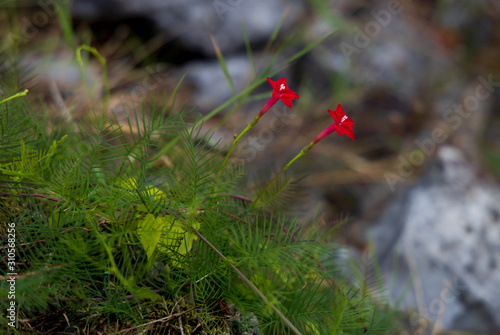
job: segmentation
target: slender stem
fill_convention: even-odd
[[[215,183],[216,183],[218,179],[221,174],[224,167],[230,155],[239,141],[243,135],[256,125],[259,120],[261,117],[260,113],[252,121],[234,140],[232,145],[229,150],[223,162],[222,163],[218,173],[217,176]]]
[[[266,103],[259,113],[241,133],[234,139],[233,143],[228,152],[218,172],[217,176],[215,180],[215,184],[217,184],[218,179],[221,174],[224,167],[230,155],[239,141],[243,135],[256,125],[257,123],[264,114],[279,100],[279,98],[272,96]]]
[[[18,97],[25,96],[27,95],[28,91],[26,88],[23,92],[16,93],[16,94],[5,99],[1,101],[0,100],[0,104],[2,104]]]
[[[271,185],[276,181],[278,177],[286,171],[291,165],[294,162],[299,158],[307,153],[312,147],[315,143],[316,142],[311,142],[311,143],[302,149],[300,153],[296,156],[273,178],[260,192],[255,199],[253,203],[253,207],[257,206],[258,201],[264,193],[269,187]]]
[[[106,60],[105,58],[101,56],[99,52],[94,48],[84,44],[80,45],[76,51],[76,57],[77,61],[82,68],[83,66],[83,62],[81,56],[81,50],[85,50],[93,54],[97,59],[100,63],[103,71],[103,83],[105,92],[103,113],[106,113],[108,106],[110,98],[110,87],[107,69]]]
[[[226,262],[250,288],[267,304],[269,305],[269,302],[267,298],[248,278],[232,264],[230,262]],[[270,305],[272,309],[282,320],[295,334],[301,335],[301,332],[271,303]],[[204,242],[216,253],[224,260],[227,261],[226,257],[214,246],[198,231],[196,229],[192,228],[195,234]]]

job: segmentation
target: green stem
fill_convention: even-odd
[[[20,92],[1,101],[0,100],[0,104],[2,104],[9,101],[14,99],[18,97],[25,96],[27,95],[28,91],[26,88],[23,92]]]
[[[258,201],[265,192],[269,187],[271,185],[277,180],[279,176],[285,172],[291,165],[294,162],[302,156],[306,154],[313,146],[316,142],[311,142],[311,143],[302,149],[299,154],[292,159],[266,186],[262,189],[255,199],[253,203],[253,207],[257,206]]]
[[[282,312],[273,305],[275,304],[269,303],[267,298],[248,278],[229,261],[228,261],[224,255],[203,236],[200,232],[193,228],[191,228],[194,233],[205,243],[226,262],[250,288],[267,304],[265,305],[270,305],[271,308],[286,325],[297,335],[301,335],[301,333],[291,322],[285,315],[281,313]]]
[[[81,50],[85,50],[93,54],[101,64],[103,71],[103,82],[105,91],[104,104],[104,114],[107,110],[110,97],[110,86],[108,78],[108,74],[107,70],[106,59],[100,55],[98,51],[94,48],[84,44],[79,46],[76,51],[76,56],[78,64],[83,67],[83,62],[81,56]]]
[[[222,163],[217,175],[216,182],[220,176],[225,165],[230,155],[239,141],[243,135],[256,125],[259,120],[261,117],[261,115],[257,115],[254,119],[234,140],[223,162]]]

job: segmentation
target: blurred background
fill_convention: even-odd
[[[276,57],[273,80],[286,76],[289,87],[300,94],[291,111],[279,101],[240,143],[234,157],[245,163],[247,172],[255,179],[268,180],[333,121],[327,111],[342,103],[344,112],[353,119],[356,141],[332,133],[288,171],[296,180],[287,209],[306,222],[320,215],[320,224],[329,227],[344,222],[336,238],[366,271],[368,284],[386,301],[408,312],[406,333],[452,331],[493,334],[500,332],[500,98],[500,2],[495,0],[460,1],[432,0],[357,1],[337,0],[165,0],[43,0],[35,1],[0,1],[1,68],[3,80],[12,72],[18,73],[19,89],[29,89],[53,120],[75,122],[102,105],[105,92],[100,63],[93,56],[86,56],[87,70],[82,74],[75,58],[75,48],[84,43],[96,48],[106,60],[111,91],[108,110],[123,121],[136,108],[152,108],[154,97],[169,96],[185,73],[177,98],[177,106],[196,107],[195,114],[206,115],[242,90]],[[203,125],[215,132],[214,140],[226,146],[255,116],[269,98],[255,95],[227,107]],[[216,44],[221,51],[232,79],[232,86],[227,80],[216,56]],[[292,55],[328,35],[326,39],[299,58],[287,61]],[[256,89],[255,94],[271,92],[266,82]]]

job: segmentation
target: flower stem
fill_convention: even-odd
[[[260,113],[252,121],[234,140],[224,160],[221,165],[216,178],[216,182],[221,174],[224,167],[230,155],[239,141],[243,135],[256,125],[259,120],[261,117]]]
[[[297,335],[301,335],[301,333],[276,306],[272,303],[270,303],[266,296],[238,269],[229,261],[228,261],[224,255],[203,236],[197,229],[191,228],[194,233],[215,252],[220,257],[231,267],[233,271],[237,273],[240,278],[267,304],[265,305],[270,305],[271,308],[286,325]]]
[[[258,201],[264,193],[269,187],[271,185],[276,181],[278,177],[286,171],[291,165],[294,162],[299,158],[304,155],[314,146],[315,142],[313,141],[308,145],[303,148],[298,155],[293,158],[266,186],[262,189],[255,199],[253,203],[253,207],[257,206]]]

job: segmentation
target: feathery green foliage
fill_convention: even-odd
[[[10,222],[16,223],[16,297],[20,319],[35,320],[61,318],[50,311],[60,310],[76,322],[74,326],[85,332],[99,328],[110,332],[130,328],[139,331],[152,327],[158,331],[179,325],[177,314],[181,315],[184,330],[194,331],[200,327],[210,333],[235,332],[254,327],[266,334],[287,334],[290,330],[287,320],[302,334],[332,334],[344,331],[355,333],[369,328],[373,312],[360,295],[318,264],[320,259],[331,256],[329,247],[316,242],[318,231],[304,228],[297,220],[253,209],[236,196],[237,183],[244,173],[241,166],[233,166],[214,184],[222,158],[217,149],[208,145],[212,132],[202,132],[202,122],[186,123],[186,115],[181,111],[166,118],[141,111],[127,125],[138,129],[134,135],[127,135],[117,121],[94,115],[81,123],[75,131],[69,130],[65,141],[56,141],[44,153],[36,148],[38,139],[31,134],[41,126],[24,111],[25,102],[11,100],[2,110],[2,146],[9,149],[2,152],[1,217],[3,231]],[[180,134],[182,140],[169,157],[175,163],[169,168],[155,160],[155,151]],[[265,296],[266,302],[241,279],[235,268]],[[250,315],[247,321],[234,321],[236,315]],[[2,263],[2,270],[5,276],[7,263]],[[21,322],[18,329],[26,329],[27,325]],[[2,292],[8,289],[3,281]],[[3,326],[9,321],[2,317]],[[277,309],[286,319],[276,314]],[[4,295],[2,304],[8,301]]]

